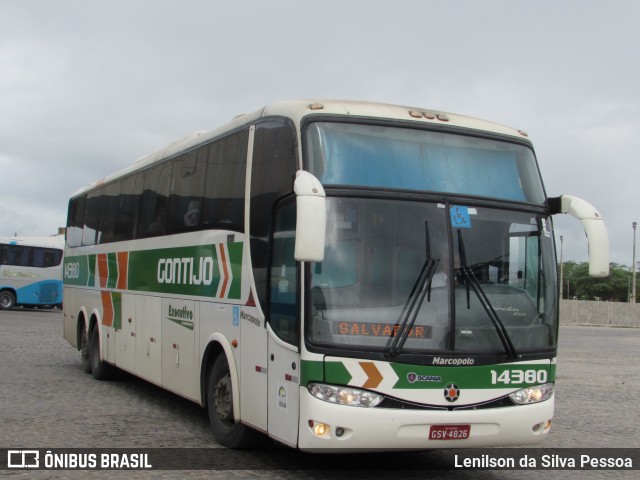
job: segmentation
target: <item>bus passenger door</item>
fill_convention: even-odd
[[[299,356],[298,349],[283,341],[271,327],[273,321],[268,324],[269,338],[268,402],[268,429],[270,436],[284,443],[293,447],[297,446],[299,415]]]
[[[268,330],[269,334],[268,401],[268,426],[269,434],[280,441],[296,447],[298,438],[300,369],[299,360],[299,327],[297,321],[299,309],[298,286],[299,279],[298,268],[294,259],[295,236],[293,231],[295,211],[291,203],[278,210],[273,241],[273,252],[270,273],[270,292]]]
[[[263,316],[252,300],[248,305],[241,306],[233,305],[233,324],[239,326],[241,338],[240,343],[241,347],[240,351],[241,357],[240,366],[241,370],[240,377],[240,406],[242,421],[260,430],[267,432],[267,407],[266,403],[267,387],[267,372],[268,368],[267,353],[267,336]]]

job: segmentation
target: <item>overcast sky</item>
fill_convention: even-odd
[[[535,146],[548,195],[573,194],[588,200],[602,212],[609,230],[612,261],[631,266],[633,236],[632,221],[640,221],[640,23],[640,2],[633,0],[588,1],[470,0],[360,0],[255,0],[210,1],[201,0],[0,0],[0,235],[49,235],[65,224],[67,200],[74,191],[193,131],[216,128],[240,113],[250,112],[274,101],[301,98],[331,98],[369,100],[443,110],[479,117],[527,131]],[[579,222],[563,215],[555,220],[556,236],[564,235],[563,259],[587,260],[587,244]]]

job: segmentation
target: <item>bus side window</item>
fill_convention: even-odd
[[[244,232],[244,198],[246,167],[248,132],[244,130],[218,140],[209,145],[206,170],[205,191],[202,208],[202,223],[204,228],[215,228]]]
[[[142,176],[138,173],[125,178],[121,183],[121,189],[117,213],[117,217],[115,221],[115,237],[116,241],[130,240],[136,237],[137,233],[137,222],[141,196],[142,192]]]
[[[271,120],[258,124],[255,131],[251,186],[250,213],[251,257],[257,296],[260,303],[264,306],[268,299],[268,277],[269,239],[272,229],[274,207],[277,201],[292,193],[293,177],[298,167],[295,130],[292,126],[279,121]]]
[[[272,246],[273,250],[270,274],[270,288],[269,315],[268,320],[273,331],[283,340],[294,345],[298,344],[297,314],[298,310],[298,270],[294,257],[295,235],[295,202],[291,202],[278,209],[276,213],[274,233]]]
[[[171,173],[172,167],[171,163],[164,162],[149,169],[144,172],[144,185],[141,197],[141,203],[139,217],[138,221],[140,236],[152,236],[161,235],[166,232],[167,214],[167,205],[170,189]]]
[[[206,146],[187,153],[173,160],[173,166],[171,186],[171,193],[169,199],[168,222],[168,233],[176,233],[192,230],[200,225],[201,200],[203,193],[205,175],[204,175],[206,152]]]
[[[70,200],[69,204],[66,234],[66,242],[71,247],[78,247],[82,245],[82,241],[85,213],[86,196],[82,196],[77,198]]]
[[[116,232],[117,221],[118,217],[120,200],[120,183],[117,182],[106,185],[103,191],[103,195],[99,221],[99,234],[98,243],[103,244],[113,242],[118,240]]]

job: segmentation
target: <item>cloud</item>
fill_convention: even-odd
[[[69,0],[64,2],[4,2],[0,25],[0,161],[5,181],[0,197],[3,233],[49,234],[65,221],[67,197],[79,187],[124,167],[137,158],[191,132],[219,126],[240,113],[256,110],[267,103],[288,98],[351,98],[441,109],[487,119],[527,130],[534,143],[549,195],[573,193],[597,205],[609,224],[614,262],[630,264],[630,223],[638,220],[637,180],[640,172],[636,162],[640,73],[636,20],[640,17],[640,3],[622,0],[606,5],[595,2],[518,2],[502,0],[441,2],[383,1],[223,1],[187,0],[182,2]],[[586,259],[580,224],[558,217],[555,228],[564,235],[565,258]]]

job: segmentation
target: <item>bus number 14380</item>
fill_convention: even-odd
[[[506,384],[538,384],[547,383],[548,373],[546,370],[506,370],[499,374],[496,370],[491,370],[491,380],[494,385],[499,383]]]

